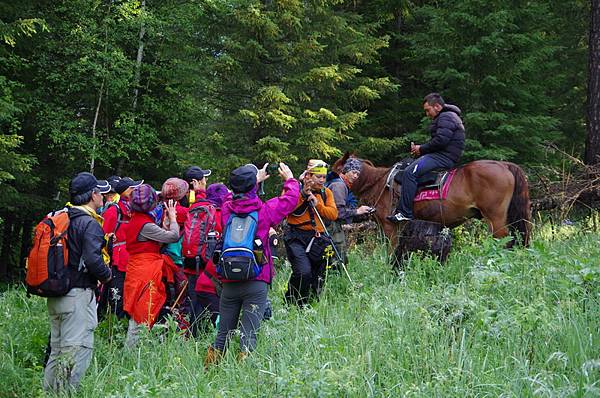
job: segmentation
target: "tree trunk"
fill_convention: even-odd
[[[600,163],[600,0],[591,0],[591,11],[589,35],[588,85],[587,124],[587,136],[585,152],[585,163],[590,165]]]
[[[92,131],[92,135],[93,145],[91,158],[90,165],[90,173],[94,173],[95,164],[96,142],[96,130],[97,124],[101,103],[104,87],[105,82],[103,78],[103,80],[99,92],[97,105],[93,122]]]
[[[13,255],[14,249],[13,244],[15,241],[14,236],[15,216],[11,214],[7,214],[6,218],[4,220],[4,228],[2,236],[3,240],[2,250],[0,252],[0,280],[5,281],[9,281],[9,271],[12,267]]]
[[[19,258],[20,264],[19,271],[24,270],[25,259],[28,254],[31,247],[32,240],[33,222],[31,219],[25,218],[22,223],[21,234],[21,238],[20,253]]]
[[[141,68],[143,57],[144,44],[145,28],[144,22],[142,21],[140,29],[139,37],[139,41],[137,54],[136,61],[136,66],[134,82],[134,92],[133,109],[135,113],[137,106],[137,102],[138,100],[141,75]],[[141,4],[142,16],[144,16],[145,6],[146,2],[143,0]]]

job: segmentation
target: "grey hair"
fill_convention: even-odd
[[[71,196],[71,201],[70,199],[71,204],[76,205],[74,206],[83,205],[88,203],[92,200],[92,196],[94,192],[96,193],[100,193],[100,190],[96,188],[93,189],[85,193],[74,195]]]
[[[427,104],[431,106],[432,106],[436,104],[443,106],[445,105],[445,101],[444,100],[440,94],[435,92],[429,94],[424,97],[423,101],[428,103]]]

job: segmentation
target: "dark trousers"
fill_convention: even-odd
[[[314,235],[314,231],[295,231],[286,236],[285,243],[287,255],[292,268],[292,272],[285,297],[288,303],[295,303],[299,305],[303,305],[308,303],[311,293],[318,297],[324,280],[326,261],[323,257],[324,249],[329,243],[324,237],[316,238],[311,242]],[[311,248],[307,254],[306,250],[310,245]]]
[[[219,315],[219,306],[220,298],[215,294],[210,293],[206,292],[196,292],[196,305],[194,311],[195,314],[198,314],[197,321],[203,325],[198,327],[207,326],[205,325],[209,322],[205,322],[209,319],[213,326],[216,326],[216,322]]]
[[[401,199],[398,203],[396,210],[401,212],[405,216],[412,218],[413,216],[413,203],[417,190],[417,186],[419,179],[431,171],[438,168],[449,169],[454,166],[454,162],[446,157],[438,154],[427,154],[420,157],[414,161],[403,171],[401,187]]]
[[[219,350],[224,351],[238,325],[240,321],[240,332],[241,350],[249,352],[256,348],[256,335],[263,317],[267,300],[268,284],[263,281],[245,281],[247,282],[224,283],[221,295],[219,308],[220,312],[219,328],[214,347]],[[241,313],[241,323],[240,320],[240,311]]]
[[[110,312],[114,313],[119,319],[126,318],[127,314],[123,309],[123,287],[126,273],[118,270],[116,266],[112,266],[112,279],[101,287],[101,291],[98,304],[98,319],[103,319],[106,312],[110,307]]]
[[[184,302],[183,309],[184,313],[188,314],[191,327],[192,335],[197,338],[198,331],[199,315],[196,311],[198,307],[197,300],[197,294],[195,290],[196,282],[198,278],[198,275],[190,274],[186,274],[188,282],[187,289],[187,296]]]

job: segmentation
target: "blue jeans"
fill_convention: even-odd
[[[439,168],[448,169],[452,168],[455,163],[446,157],[438,154],[425,154],[414,161],[405,169],[402,176],[401,191],[401,199],[398,204],[396,212],[400,211],[405,217],[413,218],[413,202],[417,191],[418,179],[432,170]]]

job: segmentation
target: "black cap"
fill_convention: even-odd
[[[110,193],[111,192],[116,192],[116,186],[119,181],[120,181],[121,177],[114,175],[112,176],[111,176],[106,179],[110,185],[111,187]]]
[[[255,187],[257,183],[257,172],[255,166],[246,165],[238,168],[234,170],[230,173],[229,181],[230,187],[234,193],[247,193]]]
[[[142,184],[143,184],[144,180],[140,180],[136,181],[132,179],[129,177],[123,177],[115,183],[114,190],[119,194],[121,194],[126,190],[131,187],[136,187]]]
[[[69,192],[72,196],[84,194],[93,190],[94,189],[98,189],[102,193],[106,193],[110,191],[110,187],[109,183],[105,180],[97,180],[95,176],[88,172],[81,172],[74,177],[71,181],[69,185]]]
[[[210,176],[212,172],[208,169],[204,170],[197,166],[191,166],[184,172],[183,179],[190,183],[195,179],[197,180],[201,180],[205,177],[206,177]]]

